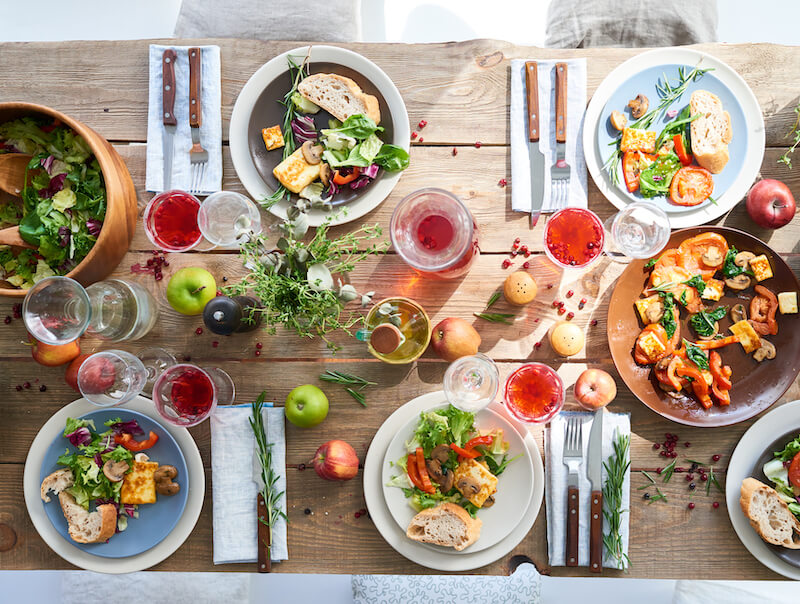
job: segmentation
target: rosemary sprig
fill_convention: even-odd
[[[630,435],[623,435],[616,433],[613,442],[613,454],[603,463],[607,477],[602,489],[603,495],[603,514],[609,528],[609,532],[603,535],[606,557],[614,560],[618,569],[625,570],[631,565],[630,559],[624,551],[621,529],[621,522],[622,514],[630,510],[622,510],[622,499],[625,476],[630,466],[629,452],[630,440]]]
[[[252,415],[249,422],[255,438],[257,453],[261,468],[261,476],[264,486],[261,492],[266,508],[266,517],[258,517],[259,522],[267,526],[269,530],[269,544],[265,544],[268,550],[268,559],[271,558],[272,534],[273,529],[278,520],[282,517],[288,524],[288,518],[279,506],[280,500],[284,495],[284,491],[278,491],[276,486],[279,476],[272,468],[272,449],[273,443],[268,443],[263,422],[262,409],[267,392],[262,392],[252,404]]]
[[[789,132],[787,133],[786,138],[794,137],[790,148],[778,159],[778,163],[784,163],[790,170],[792,167],[792,163],[791,156],[800,143],[800,104],[799,104],[793,109],[797,115],[796,119]]]
[[[327,370],[325,373],[320,375],[319,379],[326,382],[334,383],[346,386],[345,390],[361,405],[366,407],[365,397],[361,392],[365,387],[377,385],[377,382],[372,382],[355,375],[339,371]],[[351,386],[357,386],[357,390],[350,387]]]
[[[639,472],[646,477],[649,481],[649,484],[646,484],[641,486],[636,490],[643,490],[648,488],[652,485],[656,483],[655,479],[647,472],[643,470]]]
[[[628,127],[639,129],[647,129],[658,119],[662,116],[673,102],[681,97],[690,83],[699,79],[710,69],[701,69],[697,66],[687,74],[684,66],[678,69],[678,79],[676,84],[671,83],[665,74],[656,86],[660,99],[657,105]],[[609,144],[617,147],[602,168],[608,172],[614,186],[619,183],[619,166],[622,156],[620,148],[621,134]]]
[[[477,317],[484,320],[491,322],[499,323],[503,323],[511,326],[514,322],[507,320],[514,317],[516,315],[507,313],[487,313],[483,312],[481,313],[472,313]]]
[[[648,505],[652,504],[653,502],[661,500],[665,502],[669,502],[668,501],[666,497],[661,490],[657,487],[656,488],[656,495],[651,496],[649,500],[648,501]]]
[[[676,460],[674,460],[662,470],[662,477],[664,483],[668,483],[670,480],[674,472],[676,464]]]
[[[494,292],[487,303],[486,306],[487,309],[493,306],[499,299],[502,293],[498,292]]]
[[[365,397],[362,393],[351,388],[348,387],[344,389],[360,404],[364,407],[367,407]]]
[[[708,480],[706,483],[706,494],[708,497],[712,483],[716,487],[718,491],[723,492],[723,490],[714,473],[713,468],[709,466],[708,476]]]

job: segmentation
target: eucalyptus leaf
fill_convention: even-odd
[[[290,220],[294,220],[298,217],[300,213],[300,209],[295,205],[290,205],[288,209],[287,210],[287,218]]]
[[[284,252],[286,252],[290,247],[290,245],[286,238],[282,237],[280,238],[279,238],[276,244],[277,248]]]
[[[382,315],[387,316],[391,315],[394,309],[394,307],[388,302],[387,302],[383,304],[378,308],[378,313]]]
[[[357,292],[353,285],[348,284],[340,286],[339,293],[339,298],[344,301],[347,302],[353,301],[359,297]]]
[[[298,262],[303,263],[307,262],[307,261],[310,256],[308,250],[304,248],[301,248],[296,251],[295,258]]]
[[[319,292],[333,289],[333,279],[330,270],[323,264],[314,264],[308,267],[307,276],[307,280],[311,288]]]

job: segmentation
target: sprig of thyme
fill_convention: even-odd
[[[625,476],[630,466],[629,452],[630,440],[630,435],[623,435],[616,433],[613,442],[613,453],[603,465],[605,469],[607,477],[602,489],[603,495],[603,514],[610,531],[602,536],[607,557],[614,560],[618,569],[625,570],[632,565],[624,549],[621,531],[622,514],[630,510],[622,510],[622,501]]]
[[[287,515],[280,509],[279,502],[286,492],[277,490],[276,486],[279,476],[272,468],[272,449],[273,443],[268,443],[264,426],[262,413],[263,405],[267,392],[262,392],[252,404],[252,415],[249,422],[255,438],[257,453],[261,468],[261,478],[264,484],[261,494],[264,500],[266,509],[266,517],[259,517],[258,521],[269,528],[269,543],[265,544],[268,551],[268,559],[271,559],[272,532],[279,519],[283,518],[288,523]]]
[[[778,163],[784,163],[790,170],[792,167],[792,163],[791,156],[800,143],[800,103],[793,109],[797,116],[789,132],[787,133],[786,138],[793,138],[791,147],[778,159]]]

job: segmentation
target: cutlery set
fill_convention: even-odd
[[[193,47],[188,49],[189,63],[189,98],[190,102],[189,121],[192,142],[192,146],[189,151],[191,170],[191,185],[188,192],[196,195],[202,191],[202,182],[209,156],[201,143],[200,129],[202,125],[202,105],[201,101],[202,79],[202,57],[200,48]],[[162,58],[162,122],[164,127],[163,148],[163,190],[171,190],[174,140],[177,129],[177,119],[174,108],[176,93],[175,63],[177,59],[177,53],[172,49],[165,49]]]
[[[589,567],[592,572],[598,573],[602,571],[603,548],[603,533],[602,456],[604,410],[600,409],[595,413],[592,421],[586,458],[586,474],[592,486],[590,501],[590,518]],[[579,538],[579,475],[581,466],[584,462],[581,415],[574,415],[569,417],[566,425],[562,461],[569,471],[567,497],[566,548],[566,566],[578,566]]]
[[[534,61],[525,62],[526,90],[528,113],[528,132],[531,180],[531,192],[530,227],[535,227],[544,206],[544,197],[545,175],[544,156],[540,149],[540,128],[538,74],[538,64]],[[569,194],[570,174],[571,170],[565,159],[567,124],[567,78],[568,68],[566,63],[556,63],[555,68],[555,113],[556,143],[555,162],[551,168],[551,196],[549,208],[554,212],[567,206]]]

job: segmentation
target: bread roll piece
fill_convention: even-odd
[[[349,78],[334,74],[315,74],[307,77],[298,85],[298,90],[302,96],[325,110],[341,121],[353,115],[362,114],[372,119],[378,125],[381,119],[378,99],[374,96],[365,94],[355,81]]]
[[[740,501],[741,508],[752,526],[762,539],[768,543],[785,547],[791,549],[800,549],[800,521],[792,514],[787,505],[774,489],[753,478],[746,478],[742,483]]]
[[[449,502],[419,512],[412,520],[407,530],[407,537],[418,542],[428,543],[446,547],[453,547],[456,551],[461,551],[479,539],[482,523],[481,519],[473,519],[463,507]]]
[[[70,487],[74,484],[74,476],[72,472],[69,468],[63,468],[52,473],[45,478],[41,485],[41,499],[46,502],[50,502],[51,500],[47,493],[50,491],[57,495],[62,491]]]
[[[62,491],[58,496],[65,517],[68,523],[69,534],[73,541],[80,543],[94,543],[106,541],[115,534],[117,523],[117,512],[114,504],[104,504],[97,506],[96,511],[90,512],[79,505],[71,494]]]
[[[691,115],[704,114],[691,122],[691,143],[692,151],[699,165],[715,174],[721,172],[729,160],[728,144],[731,140],[732,136],[731,122],[729,113],[723,110],[723,104],[718,97],[712,93],[704,90],[698,90],[691,94],[690,103]]]

